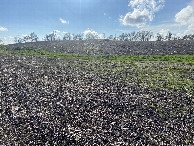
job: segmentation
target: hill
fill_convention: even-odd
[[[92,40],[90,41],[63,41],[16,44],[5,46],[1,46],[0,55],[0,145],[193,145],[193,118],[194,72],[194,66],[193,41],[148,42],[129,42],[98,40]]]
[[[64,41],[42,42],[38,42],[19,44],[13,44],[5,46],[7,48],[15,49],[22,48],[29,48],[36,49],[38,48],[42,49],[46,51],[60,53],[80,54],[99,55],[162,55],[183,54],[188,54],[193,55],[194,53],[194,40],[190,40],[168,41],[158,41],[149,42],[151,41],[145,42],[124,41],[100,40],[72,40],[68,41]]]

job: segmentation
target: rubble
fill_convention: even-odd
[[[175,92],[170,90],[162,89],[156,90],[139,86],[135,77],[126,78],[123,72],[115,71],[110,70],[120,66],[126,66],[131,67],[136,64],[124,62],[117,63],[97,61],[78,60],[56,59],[41,57],[11,56],[0,55],[0,145],[95,145],[143,145],[193,145],[193,119],[192,115],[193,111],[193,91],[187,92],[180,91]],[[157,65],[166,66],[162,63]]]

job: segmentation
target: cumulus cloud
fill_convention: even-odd
[[[104,39],[105,38],[104,34],[98,34],[96,31],[88,29],[84,31],[83,34],[84,38],[87,39]]]
[[[0,26],[0,31],[8,31],[8,29],[4,27]]]
[[[84,37],[90,39],[97,39],[98,37],[98,33],[95,31],[88,29],[89,30],[85,30],[83,33]]]
[[[187,31],[193,31],[194,29],[194,0],[192,0],[187,7],[184,8],[179,12],[175,15],[175,20],[176,22],[181,24],[182,25],[188,26],[186,27],[188,28]]]
[[[171,31],[168,29],[161,29],[158,33],[163,36],[167,36],[167,34]]]
[[[53,33],[54,32],[56,36],[57,39],[62,39],[65,33],[60,31],[61,30],[54,30],[54,31],[50,33]]]
[[[99,34],[98,37],[100,39],[105,39],[105,34]]]
[[[1,41],[2,39],[2,43],[0,40],[0,44],[5,44],[3,45],[11,44],[15,43],[14,38],[16,37],[10,36],[6,36],[8,37],[4,37],[0,38]]]
[[[150,15],[148,10],[144,9],[143,11],[137,10],[139,9],[134,9],[134,11],[132,12],[128,12],[125,17],[122,17],[121,15],[121,20],[123,25],[124,25],[138,26],[139,27],[140,25],[144,25],[148,19],[149,20],[152,21],[153,18],[152,15]]]
[[[64,24],[69,24],[69,21],[65,20],[61,18],[59,18],[60,22]]]
[[[132,12],[128,12],[125,16],[121,16],[120,18],[120,22],[124,25],[126,25],[140,27],[146,24],[147,21],[152,21],[155,15],[155,13],[162,9],[164,6],[164,4],[165,0],[130,0],[129,5],[133,10]]]

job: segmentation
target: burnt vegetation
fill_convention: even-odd
[[[148,31],[141,41],[128,41],[124,39],[130,37],[136,34],[132,33],[127,36],[123,33],[122,40],[113,40],[108,39],[98,40],[93,39],[82,40],[84,35],[73,35],[75,40],[71,40],[72,35],[68,33],[64,35],[64,41],[56,40],[54,32],[46,36],[46,41],[38,41],[36,33],[31,34],[26,43],[20,43],[0,46],[0,145],[193,145],[193,117],[194,65],[194,44],[193,40],[148,41],[150,37]]]

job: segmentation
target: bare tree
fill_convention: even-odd
[[[184,35],[182,39],[185,40],[187,40],[188,36],[186,35]]]
[[[25,43],[29,41],[30,40],[30,36],[28,35],[27,35],[23,37],[23,42]]]
[[[136,36],[137,40],[142,41],[149,41],[153,35],[153,33],[149,31],[140,31],[136,33]]]
[[[113,35],[111,35],[107,38],[110,40],[113,40],[114,39]]]
[[[194,39],[194,34],[191,34],[183,36],[183,38],[181,39],[186,40],[190,40]]]
[[[127,33],[123,33],[119,36],[120,40],[124,41],[128,40],[128,34]]]
[[[65,33],[63,39],[64,40],[71,40],[71,34],[69,33]]]
[[[116,33],[113,39],[113,40],[117,40],[117,36]],[[104,38],[105,38],[105,37],[104,36]]]
[[[25,42],[24,39],[17,37],[14,38],[15,43],[21,43]]]
[[[33,32],[28,35],[26,35],[22,38],[24,39],[21,39],[15,38],[15,42],[18,42],[19,39],[20,43],[23,42],[37,42],[39,38],[38,37],[34,32]]]
[[[29,37],[30,41],[33,42],[37,42],[39,38],[38,37],[34,32],[30,34]]]
[[[170,41],[172,37],[172,34],[169,30],[166,37],[166,40]]]
[[[77,40],[77,34],[74,34],[73,36],[73,40]]]
[[[73,36],[73,40],[83,40],[83,34],[82,33],[80,34],[74,34]]]
[[[45,41],[55,41],[56,39],[56,32],[54,30],[53,32],[47,35],[46,35],[45,39],[47,40]]]
[[[192,34],[191,37],[191,39],[194,39],[194,34]]]
[[[14,42],[17,43],[18,43],[18,37],[14,37]]]
[[[158,32],[156,38],[157,36],[157,41],[162,41],[163,38],[161,34],[159,33]]]
[[[128,41],[132,41],[132,37],[131,33],[126,34],[128,35]]]
[[[3,40],[0,39],[0,47],[4,45]]]
[[[77,34],[77,40],[83,40],[83,34],[81,33],[79,34]]]
[[[98,39],[98,35],[94,33],[88,32],[90,33],[85,34],[86,41],[87,40],[89,40]]]
[[[129,41],[133,41],[137,40],[137,36],[135,30],[134,32],[128,33],[128,39]]]
[[[107,34],[103,33],[103,38],[106,39],[106,35]]]

